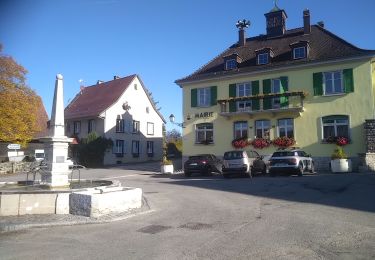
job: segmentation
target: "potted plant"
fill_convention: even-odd
[[[247,146],[251,145],[251,140],[246,137],[242,137],[240,138],[234,139],[232,142],[232,146],[236,149],[242,149],[246,147]]]
[[[166,156],[163,156],[163,159],[161,163],[161,173],[163,174],[168,173],[172,173],[174,172],[174,168],[173,163],[170,159],[169,161]]]
[[[278,137],[276,138],[272,141],[273,145],[278,146],[281,148],[286,148],[294,145],[297,142],[291,137],[284,136],[282,137]]]
[[[351,161],[346,154],[344,150],[341,146],[337,146],[332,155],[331,156],[331,171],[335,173],[347,172],[351,172],[352,170],[352,163]]]
[[[167,158],[167,144],[165,134],[166,136],[165,130],[163,127],[163,155],[161,163],[161,172],[162,174],[169,173],[173,173],[174,171],[174,169],[173,162]]]
[[[271,142],[270,140],[263,138],[255,138],[252,142],[253,147],[257,149],[262,149],[267,147],[270,146]]]

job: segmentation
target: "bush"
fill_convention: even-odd
[[[348,157],[345,152],[343,148],[339,146],[338,145],[332,154],[331,157],[332,160],[337,159],[347,159]]]
[[[93,132],[88,135],[86,139],[82,139],[80,144],[78,144],[79,163],[87,167],[95,167],[102,166],[103,164],[105,151],[113,146],[113,140],[109,139],[99,136],[99,137]]]

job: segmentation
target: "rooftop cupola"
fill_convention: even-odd
[[[269,13],[264,14],[266,18],[266,22],[267,34],[268,37],[275,37],[284,35],[286,30],[286,23],[287,15],[285,11],[281,9],[277,6],[277,0],[275,0],[273,9],[271,9]]]

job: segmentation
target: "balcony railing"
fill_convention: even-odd
[[[268,113],[275,114],[285,112],[294,112],[298,115],[304,111],[304,99],[308,94],[305,92],[299,91],[294,92],[275,93],[265,94],[261,94],[249,96],[241,97],[230,97],[232,98],[218,100],[217,102],[220,106],[221,110],[220,115],[224,116],[229,117],[242,114],[253,115],[261,113]]]

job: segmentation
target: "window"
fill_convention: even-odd
[[[147,125],[147,134],[150,135],[154,135],[154,123],[152,123],[148,122]]]
[[[349,120],[348,116],[334,115],[336,116],[327,116],[322,118],[323,128],[323,139],[326,140],[333,137],[344,137],[349,138]]]
[[[242,84],[237,84],[236,92],[236,96],[239,97],[250,96],[252,92],[250,83],[240,83]],[[248,111],[252,109],[252,102],[251,100],[247,100],[245,101],[237,101],[237,111]]]
[[[71,131],[71,123],[69,122],[67,122],[65,127],[66,135],[70,135],[68,133],[72,132]]]
[[[197,124],[196,127],[196,143],[213,143],[213,124],[211,123],[204,123],[202,124]]]
[[[139,133],[140,131],[140,122],[138,121],[133,120],[133,129],[132,133]]]
[[[340,94],[344,93],[343,85],[342,80],[342,71],[333,71],[329,72],[324,72],[323,75],[323,82],[324,95]]]
[[[271,92],[274,93],[281,93],[281,83],[280,79],[272,79]],[[272,98],[272,108],[280,108],[280,97],[274,97],[276,98]]]
[[[152,157],[154,153],[154,142],[152,141],[147,141],[147,153],[149,157]]]
[[[354,72],[352,68],[327,72],[319,72],[313,73],[313,80],[314,96],[319,96],[324,95],[328,96],[331,95],[349,93],[347,94],[354,92]]]
[[[116,133],[123,133],[124,131],[124,119],[116,119]]]
[[[139,141],[132,141],[132,151],[133,157],[139,157],[139,153],[140,149],[139,145]]]
[[[209,88],[200,88],[197,90],[198,98],[198,107],[206,107],[210,106],[211,102],[211,89]]]
[[[240,121],[238,122],[234,122],[234,139],[243,138],[248,137],[248,123],[245,121]]]
[[[304,47],[295,47],[297,48],[293,48],[293,59],[298,59],[305,58],[306,56],[306,48]]]
[[[74,124],[74,134],[79,134],[80,133],[81,123],[80,121],[75,121]]]
[[[257,64],[259,65],[268,64],[269,62],[269,54],[267,53],[259,53],[257,56]]]
[[[113,147],[113,151],[117,156],[118,157],[123,157],[124,151],[124,140],[116,140],[115,142],[115,146]]]
[[[191,107],[203,107],[216,106],[217,104],[217,86],[210,86],[212,87],[199,88],[195,88],[191,89]]]
[[[255,128],[256,138],[259,138],[270,139],[270,121],[268,120],[259,120],[255,121]]]
[[[94,132],[95,130],[95,120],[93,119],[89,120],[88,121],[88,133]]]
[[[237,61],[234,59],[230,59],[228,60],[227,60],[225,64],[226,66],[226,70],[236,69],[237,67]]]
[[[285,136],[290,138],[294,138],[294,132],[293,119],[279,119],[278,122],[278,137],[283,137]]]

